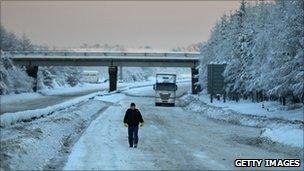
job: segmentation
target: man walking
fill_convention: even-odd
[[[139,110],[135,108],[135,103],[132,103],[131,102],[129,110],[128,108],[124,117],[124,124],[127,128],[128,126],[128,137],[130,148],[134,146],[134,148],[137,148],[138,140],[138,127],[140,122],[140,127],[142,127],[144,122],[144,121],[141,114]]]

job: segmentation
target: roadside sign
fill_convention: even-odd
[[[227,64],[208,64],[207,69],[207,88],[208,94],[224,94],[225,92],[225,86],[224,79],[223,75],[222,75],[225,69],[226,65]]]

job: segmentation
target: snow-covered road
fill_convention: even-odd
[[[104,83],[96,84],[86,84],[74,87],[58,87],[54,89],[44,89],[39,91],[39,93],[25,93],[19,94],[5,95],[1,96],[0,101],[0,115],[6,113],[10,113],[29,110],[40,109],[62,103],[76,98],[82,96],[96,92],[101,91],[108,91],[109,82]],[[121,89],[125,88],[128,86],[132,85],[132,83],[118,83],[118,88]],[[136,83],[136,85],[154,84],[150,81],[144,81],[146,82]]]
[[[6,113],[10,113],[29,110],[40,109],[50,106],[53,106],[73,99],[89,94],[100,91],[108,91],[109,82],[104,83],[96,84],[86,84],[74,87],[58,87],[55,89],[44,89],[37,93],[27,93],[7,95],[2,95],[0,98],[0,115]],[[150,80],[134,83],[127,83],[129,82],[123,83],[118,83],[118,90],[129,89],[127,88],[132,88],[136,91],[130,91],[136,95],[141,94],[140,90],[147,92],[146,89],[138,89],[135,87],[143,87],[154,84],[155,80]],[[178,82],[183,82],[187,81],[187,77],[186,79],[179,79]],[[151,96],[154,95],[154,91],[150,91]],[[153,90],[152,89],[151,85],[149,89]]]
[[[281,150],[274,144],[268,144],[259,139],[261,129],[259,128],[242,126],[210,119],[203,115],[199,115],[188,110],[185,110],[177,104],[177,107],[154,107],[154,97],[149,97],[152,91],[146,87],[141,88],[136,91],[130,90],[122,94],[116,94],[108,96],[103,96],[94,98],[103,101],[107,101],[113,104],[94,120],[74,146],[66,164],[64,169],[73,170],[104,169],[112,169],[116,170],[125,169],[137,169],[141,170],[162,169],[218,169],[235,169],[233,161],[237,158],[299,158],[300,153],[293,153],[285,150]],[[135,102],[142,113],[145,120],[145,126],[139,130],[139,147],[136,149],[128,147],[127,138],[127,129],[123,126],[122,121],[125,111],[131,102]],[[184,91],[189,89],[190,85],[183,84],[179,90]],[[136,97],[139,90],[142,96],[148,96],[146,97]],[[134,96],[129,95],[135,92]]]
[[[0,114],[7,113],[29,110],[37,109],[41,109],[46,107],[51,106],[62,103],[66,101],[74,99],[78,97],[86,95],[95,92],[103,90],[100,88],[98,89],[93,89],[80,92],[76,92],[72,94],[55,95],[47,96],[40,96],[37,98],[29,100],[11,103],[5,104],[1,104],[1,109]]]

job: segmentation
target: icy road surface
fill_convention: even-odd
[[[178,107],[154,107],[154,99],[151,95],[152,87],[138,88],[138,91],[130,90],[124,94],[115,94],[110,96],[98,97],[99,100],[111,102],[113,104],[94,120],[74,146],[66,164],[64,168],[68,170],[111,169],[117,170],[124,169],[137,169],[141,170],[160,169],[191,169],[236,169],[233,162],[237,158],[299,158],[279,151],[270,145],[270,149],[260,147],[254,144],[260,142],[255,138],[259,137],[261,129],[236,125],[209,119],[203,115],[196,114],[177,106]],[[122,121],[125,111],[131,102],[135,102],[142,114],[145,121],[145,126],[139,129],[139,144],[137,149],[129,148],[127,140],[127,128],[123,127]],[[147,95],[147,97],[137,97],[139,91],[141,96]],[[179,94],[187,88],[181,88]],[[130,94],[138,92],[133,96]],[[185,86],[189,89],[190,85]],[[271,168],[276,170],[279,168]]]
[[[13,95],[9,95],[1,96],[0,103],[1,108],[0,109],[0,115],[5,113],[9,113],[28,110],[40,109],[44,108],[65,102],[88,94],[100,91],[104,91],[108,90],[109,82],[97,84],[87,84],[82,86],[72,87],[59,87],[55,89],[51,90],[46,90],[48,89],[43,90],[39,93],[28,93]],[[127,86],[132,85],[132,83],[118,83],[118,88],[121,89],[125,88]],[[137,85],[154,84],[147,81],[145,82],[135,84]]]
[[[62,103],[69,100],[74,99],[81,96],[95,92],[103,90],[105,90],[100,88],[101,89],[86,90],[88,91],[79,92],[72,94],[55,95],[47,96],[40,96],[39,98],[31,100],[18,102],[16,104],[15,102],[12,104],[1,104],[1,109],[0,114],[11,112],[25,111],[26,110],[40,109]]]

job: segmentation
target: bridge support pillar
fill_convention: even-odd
[[[32,77],[34,80],[33,87],[33,91],[36,92],[37,90],[37,75],[39,67],[37,66],[28,66],[26,67],[26,71],[28,75],[28,76]]]
[[[191,72],[192,88],[192,94],[198,94],[201,90],[201,88],[199,84],[199,80],[198,76],[199,72],[197,68],[191,68]]]
[[[109,78],[109,92],[117,90],[117,70],[118,72],[117,66],[112,66],[108,68]]]
[[[121,80],[122,82],[123,78],[123,67],[121,66],[119,66],[119,80]]]

